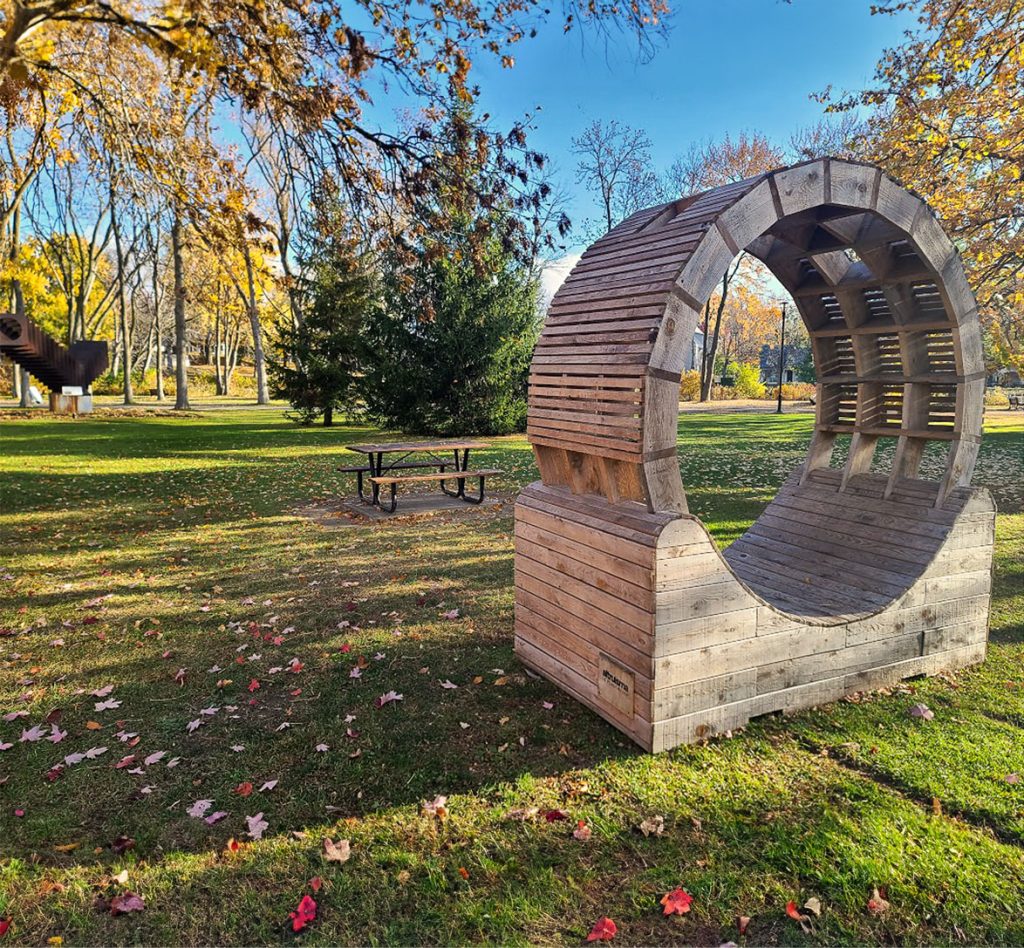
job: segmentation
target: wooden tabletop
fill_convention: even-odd
[[[427,451],[434,452],[438,451],[451,450],[485,449],[489,447],[489,443],[477,441],[439,440],[437,441],[415,441],[368,444],[355,444],[345,446],[350,450],[364,454]]]

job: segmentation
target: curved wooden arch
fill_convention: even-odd
[[[978,616],[987,618],[986,556],[990,563],[992,504],[983,491],[968,491],[981,435],[984,375],[977,307],[956,251],[926,204],[871,165],[825,158],[759,176],[636,213],[588,248],[552,301],[531,367],[528,430],[542,476],[517,502],[517,652],[649,748],[658,749],[741,723],[759,710],[801,706],[855,689],[844,671],[822,692],[821,677],[837,667],[882,670],[904,661],[923,671],[978,660]],[[807,459],[748,533],[722,556],[687,507],[677,459],[678,394],[702,308],[730,263],[743,249],[762,260],[793,297],[810,334],[819,376],[815,431]],[[954,625],[973,622],[968,642],[941,648],[923,638],[935,616],[908,617],[935,572],[955,579],[961,564],[972,606],[948,610]],[[821,667],[795,683],[782,667],[767,676],[761,650],[784,646]],[[949,445],[939,483],[918,476],[928,442]],[[887,474],[872,473],[877,445],[886,438],[896,442]],[[837,437],[851,440],[842,470],[829,468]],[[866,621],[893,633],[863,640]],[[716,665],[715,654],[730,645],[739,656]],[[756,641],[770,629],[789,638]],[[953,550],[981,549],[958,557]]]

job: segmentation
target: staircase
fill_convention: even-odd
[[[107,343],[103,342],[78,341],[69,348],[63,347],[26,317],[8,313],[0,313],[0,353],[25,369],[52,392],[60,394],[64,386],[77,386],[86,391],[93,381],[106,370],[108,363]]]

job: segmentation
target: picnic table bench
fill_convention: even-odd
[[[356,473],[360,499],[367,502],[364,490],[364,475],[368,475],[371,487],[369,503],[389,513],[394,512],[397,506],[397,488],[399,484],[436,481],[444,494],[476,505],[484,500],[485,478],[503,473],[500,469],[488,468],[471,469],[469,463],[470,451],[488,448],[488,443],[479,441],[439,440],[435,441],[413,441],[348,445],[349,450],[365,455],[367,464],[340,468],[343,472]],[[468,478],[478,478],[479,490],[476,497],[467,495],[464,484]],[[381,488],[390,488],[390,503],[387,507],[381,501]],[[415,455],[429,455],[424,460],[408,460]],[[456,481],[455,489],[448,488],[446,481]]]
[[[1014,393],[1008,393],[1008,408],[1011,410],[1024,410],[1024,394]]]

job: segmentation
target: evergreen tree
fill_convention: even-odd
[[[528,368],[539,329],[537,281],[526,261],[515,256],[511,215],[521,209],[508,181],[508,171],[489,149],[488,140],[465,105],[455,100],[435,139],[440,143],[436,159],[459,186],[414,202],[410,212],[427,224],[414,232],[426,234],[411,245],[396,246],[382,256],[383,291],[381,312],[364,326],[365,359],[360,388],[366,413],[375,421],[387,427],[434,435],[505,434],[525,428]],[[496,205],[492,198],[495,193],[505,195]]]
[[[349,239],[326,240],[317,250],[307,282],[303,322],[299,325],[287,322],[280,325],[269,367],[275,396],[286,398],[294,408],[296,419],[307,426],[321,416],[326,427],[333,423],[335,411],[353,411],[361,354],[360,331],[364,322],[372,322],[371,315],[377,306],[373,276]]]
[[[383,310],[365,327],[366,361],[360,389],[367,414],[380,425],[412,432],[447,436],[465,434],[505,434],[525,428],[528,369],[538,330],[537,285],[529,270],[501,248],[498,239],[489,239],[475,257],[471,255],[468,229],[446,235],[443,254],[431,246],[419,249],[411,266],[392,258],[385,263]]]

